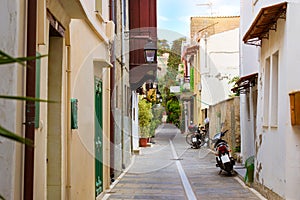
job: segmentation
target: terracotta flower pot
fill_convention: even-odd
[[[148,138],[140,138],[139,141],[139,146],[142,147],[147,147]]]

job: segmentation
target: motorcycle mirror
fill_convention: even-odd
[[[225,130],[225,131],[221,133],[221,137],[225,136],[225,133],[229,131],[227,130]]]

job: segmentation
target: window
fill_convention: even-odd
[[[278,50],[277,52],[272,55],[273,56],[267,58],[265,64],[265,69],[264,78],[265,76],[264,85],[264,91],[263,98],[264,96],[264,101],[263,125],[268,127],[271,126],[276,127],[278,123]]]
[[[127,111],[129,117],[131,114],[131,108],[132,102],[131,104],[132,100],[132,95],[130,87],[127,87],[128,100],[127,101],[128,106]]]
[[[278,52],[276,52],[276,53],[272,55],[272,59],[271,78],[271,100],[270,105],[271,109],[270,116],[270,120],[271,126],[277,126],[278,120]]]
[[[102,14],[102,0],[95,0],[95,11],[96,11],[100,14]]]
[[[123,17],[122,15],[123,19],[123,26],[126,27],[126,14],[127,16],[126,9],[127,5],[126,4],[126,0],[123,0]]]
[[[118,108],[119,108],[119,100],[118,96],[119,96],[118,90],[118,86],[116,86],[115,89],[115,107]]]
[[[265,62],[264,77],[264,93],[263,95],[264,99],[263,103],[264,101],[263,108],[264,106],[263,112],[264,110],[263,117],[263,125],[268,126],[269,122],[269,108],[270,84],[270,57],[268,57]]]
[[[127,87],[125,84],[123,94],[124,95],[123,106],[124,104],[123,113],[126,117],[128,113],[127,112],[128,105],[127,104],[128,100]]]
[[[35,97],[39,99],[40,97],[40,67],[41,63],[40,59],[37,59],[36,62],[36,81],[35,85],[36,95]],[[35,128],[39,128],[40,114],[40,102],[37,102],[36,100],[35,105]],[[40,56],[42,55],[38,52],[37,51],[36,56]]]
[[[246,104],[247,112],[246,110],[247,114],[247,118],[249,122],[251,118],[250,113],[250,94],[247,94],[246,92]]]

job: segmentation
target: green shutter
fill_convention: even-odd
[[[102,98],[102,83],[100,79],[95,78],[95,134],[94,138],[95,146],[95,187],[96,191],[95,192],[97,197],[103,190],[103,146],[102,141],[103,143],[103,137],[102,133],[103,127],[102,120],[103,122]]]
[[[72,98],[71,101],[71,129],[78,129],[78,115],[77,117],[78,113],[77,115],[78,111],[78,99]]]
[[[36,72],[35,89],[36,90],[35,93],[36,93],[35,97],[39,99],[40,99],[40,66],[41,62],[40,64],[40,59],[36,59]],[[40,114],[40,102],[37,102],[36,100],[35,105],[35,128],[39,128]],[[38,52],[36,54],[37,57],[42,55]]]
[[[190,91],[194,91],[194,67],[191,67],[190,70]]]

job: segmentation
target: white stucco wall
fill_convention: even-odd
[[[134,90],[132,93],[132,146],[133,150],[137,150],[139,147],[139,134],[138,117],[138,95]]]
[[[239,75],[239,28],[236,29],[213,35],[207,38],[207,42],[205,42],[205,39],[201,39],[200,44],[200,58],[202,89],[201,97],[203,102],[212,105],[217,103],[228,98],[231,93],[231,87],[228,83],[232,78]],[[202,103],[202,109],[208,106]]]
[[[255,16],[252,8],[253,2],[246,0],[241,0],[240,4],[241,8],[240,29],[240,78],[251,74],[258,73],[259,67],[260,66],[259,59],[260,47],[243,43],[243,38],[245,34],[248,30]],[[252,93],[250,95],[249,91],[244,94],[240,94],[240,119],[241,141],[241,154],[243,163],[251,156],[255,155],[255,135],[256,127],[255,118],[254,114],[256,110],[256,105],[253,105],[253,98],[255,98]]]
[[[300,178],[299,174],[300,168],[300,128],[296,126],[291,126],[289,98],[289,92],[296,90],[300,90],[299,73],[300,75],[299,60],[299,56],[300,48],[298,40],[300,32],[297,20],[300,8],[299,1],[292,1],[295,3],[288,3],[286,20],[279,19],[277,25],[277,31],[270,31],[269,40],[263,40],[261,52],[261,67],[259,71],[262,80],[259,79],[258,110],[257,133],[256,143],[257,145],[256,178],[257,181],[268,188],[286,199],[298,199],[300,195],[298,187],[300,183]],[[263,121],[263,114],[264,106],[271,106],[263,103],[266,96],[264,93],[264,73],[265,59],[275,53],[277,50],[279,53],[278,78],[278,121],[277,126],[264,126]],[[262,3],[263,1],[258,1]]]
[[[0,184],[0,194],[6,199],[21,199],[22,186],[20,183],[22,179],[22,165],[21,158],[23,146],[18,143],[11,141],[0,136],[0,175],[1,179]],[[1,27],[0,32],[0,50],[1,50],[10,55],[15,57],[24,56],[24,46],[18,42],[23,39],[22,37],[24,32],[23,28],[24,22],[24,2],[5,0],[1,1],[0,14],[1,15],[0,20]],[[23,78],[24,68],[16,64],[5,65],[0,67],[0,95],[24,95],[23,84]],[[5,128],[15,133],[22,135],[23,122],[22,108],[23,102],[17,101],[0,99],[0,124]]]
[[[300,191],[298,187],[300,183],[300,173],[299,175],[300,167],[300,126],[291,126],[290,113],[290,109],[288,93],[295,90],[300,90],[300,80],[299,82],[300,67],[299,69],[300,63],[299,57],[300,47],[299,38],[300,32],[299,21],[300,1],[299,0],[288,3],[286,23],[285,36],[285,44],[284,49],[286,57],[283,62],[287,63],[281,68],[282,74],[279,78],[284,83],[279,89],[279,91],[283,91],[279,95],[280,99],[279,104],[279,121],[283,128],[279,131],[283,131],[286,142],[285,169],[286,167],[286,185],[285,189],[287,199],[296,199],[300,197]]]

